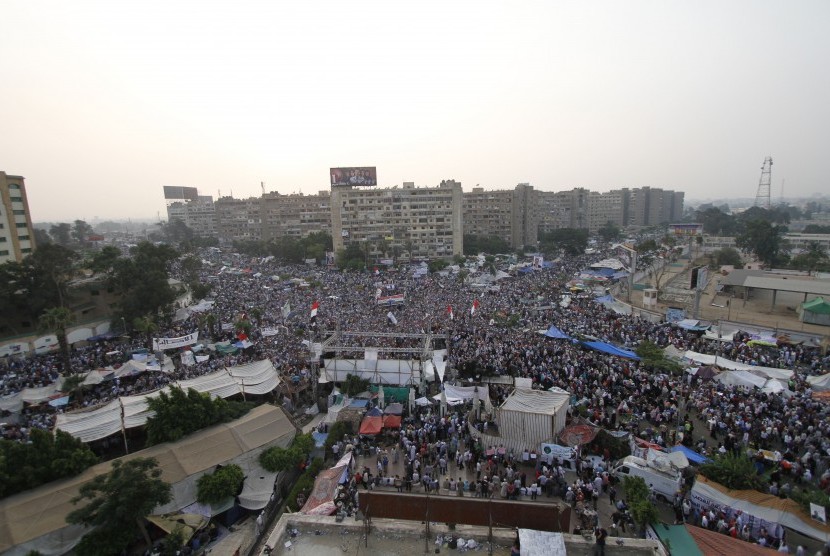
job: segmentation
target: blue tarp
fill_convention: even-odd
[[[637,360],[641,359],[634,352],[620,348],[604,342],[594,341],[590,342],[582,342],[583,345],[592,349],[613,355]]]
[[[365,399],[354,399],[350,401],[349,407],[365,407],[367,406],[369,401]]]
[[[326,439],[327,439],[329,433],[324,433],[315,431],[316,432],[312,432],[312,436],[315,442],[315,447],[320,448],[324,447]]]
[[[382,416],[383,414],[381,410],[379,408],[375,407],[367,411],[366,416]]]
[[[545,333],[545,336],[556,339],[571,339],[571,337],[566,334],[559,329],[555,326],[551,326]]]
[[[711,460],[692,450],[682,445],[675,445],[668,450],[671,452],[682,452],[691,463],[696,464],[702,464],[710,462]]]
[[[593,300],[599,303],[613,302],[614,300],[613,296],[609,294],[610,295],[606,295],[599,297],[598,297]]]

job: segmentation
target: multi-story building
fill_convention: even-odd
[[[217,222],[217,231],[220,242],[229,243],[236,240],[249,241],[260,241],[262,236],[261,199],[254,197],[246,199],[236,199],[229,196],[218,198],[214,205]]]
[[[284,195],[274,192],[262,195],[261,201],[262,239],[267,240],[283,237],[301,238],[315,232],[325,232],[331,234],[331,195],[329,191],[321,191],[315,195],[308,195],[298,194]]]
[[[217,218],[212,196],[199,196],[195,199],[191,200],[181,200],[170,203],[167,207],[168,220],[178,219],[185,223],[188,227],[194,231],[195,235],[202,237],[217,237],[218,233],[217,228]]]
[[[391,252],[407,253],[414,258],[445,257],[461,254],[463,250],[462,206],[463,202],[461,184],[452,180],[446,180],[436,187],[416,187],[410,182],[404,182],[402,187],[385,188],[346,186],[333,186],[331,190],[331,226],[334,250],[339,251],[355,243],[368,250],[370,256],[378,257]]]
[[[465,234],[487,237],[497,237],[516,249],[529,245],[535,245],[537,240],[538,224],[535,193],[533,187],[528,184],[518,184],[514,190],[485,190],[478,186],[470,192],[463,194],[463,218]]]
[[[35,246],[34,231],[26,193],[24,180],[22,176],[9,175],[0,170],[0,264],[11,261],[19,262],[34,250]]]
[[[550,191],[537,191],[538,221],[539,232],[549,232],[553,230],[566,228],[579,229],[587,229],[589,217],[589,197],[591,192],[583,188],[575,188],[571,190],[554,192]]]
[[[594,233],[609,222],[611,222],[621,228],[632,227],[638,228],[679,221],[682,217],[683,209],[684,193],[665,190],[657,188],[644,187],[631,189],[625,188],[602,193],[594,192],[590,193],[588,206],[589,218],[589,230]]]
[[[592,192],[589,194],[588,205],[588,228],[591,233],[595,233],[601,228],[610,222],[621,228],[627,226],[629,218],[630,190],[626,188],[623,189],[613,190],[606,193]]]

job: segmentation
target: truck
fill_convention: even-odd
[[[669,464],[663,465],[660,459],[649,462],[636,456],[626,456],[612,469],[611,474],[619,480],[627,476],[641,477],[649,487],[656,495],[658,499],[665,501],[671,501],[677,492],[682,490],[683,484],[682,473]]]

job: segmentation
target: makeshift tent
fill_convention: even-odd
[[[802,322],[807,323],[821,325],[830,326],[830,302],[821,297],[818,297],[810,301],[803,303],[798,307],[797,311]]]
[[[691,491],[691,502],[696,508],[716,506],[727,513],[727,518],[731,517],[739,509],[747,516],[752,527],[753,536],[757,536],[760,527],[764,526],[776,536],[780,536],[781,526],[786,527],[811,538],[826,542],[830,539],[830,527],[812,519],[795,501],[753,490],[730,490],[717,483],[699,475]],[[778,534],[773,533],[777,530]]]
[[[694,375],[703,380],[710,380],[716,377],[720,370],[713,366],[700,366]]]
[[[672,323],[679,328],[690,331],[699,332],[703,332],[710,328],[711,324],[706,322],[693,319],[683,319]]]
[[[162,480],[172,485],[173,498],[168,504],[155,508],[154,514],[162,514],[177,511],[195,502],[198,478],[215,469],[216,465],[237,464],[245,468],[247,462],[257,459],[263,449],[273,446],[288,447],[297,431],[282,409],[274,406],[263,405],[253,409],[240,419],[199,431],[178,442],[160,444],[123,457],[122,461],[143,457],[152,457],[158,461]],[[0,500],[0,552],[5,553],[15,546],[16,553],[24,554],[32,549],[51,554],[63,554],[69,551],[87,531],[83,527],[66,525],[66,515],[77,508],[70,500],[79,495],[80,488],[98,476],[111,471],[113,462],[104,462],[91,467],[75,477],[55,482]],[[271,484],[268,495],[274,490]]]
[[[696,545],[705,556],[718,556],[726,554],[739,554],[743,556],[775,556],[779,553],[775,549],[754,544],[714,531],[686,524],[682,526],[668,526],[672,527],[684,527],[693,539]],[[672,553],[682,553],[674,551],[675,544],[672,539]],[[685,556],[688,552],[682,552]]]
[[[522,389],[517,388],[496,411],[495,420],[499,425],[500,444],[516,453],[538,449],[540,443],[554,439],[565,426],[570,397],[568,393]]]
[[[190,513],[180,513],[160,515],[149,515],[146,519],[168,534],[172,533],[177,530],[181,531],[184,541],[188,542],[195,532],[199,531],[208,524],[209,518],[202,515]]]
[[[361,422],[359,432],[362,435],[375,435],[380,433],[383,427],[383,420],[382,413],[376,408],[367,412],[367,413]]]
[[[717,381],[725,385],[761,388],[766,384],[767,380],[747,371],[726,371],[719,374],[715,379]]]
[[[396,402],[403,402],[407,400],[409,395],[409,387],[396,387],[385,384],[383,386],[384,395],[387,405]],[[380,385],[370,385],[369,391],[373,393],[378,393]]]
[[[817,376],[810,376],[806,379],[811,388],[815,391],[822,392],[830,390],[830,373]]]
[[[704,365],[714,365],[724,369],[732,370],[753,371],[757,373],[761,373],[767,378],[775,378],[787,380],[793,376],[793,370],[751,365],[734,361],[718,356],[699,353],[687,350],[684,354],[684,358],[688,361]]]
[[[353,465],[353,456],[351,451],[342,456],[338,462],[331,468],[320,472],[315,480],[313,489],[300,513],[308,515],[317,515],[324,516],[333,514],[337,508],[335,500],[339,486],[347,480],[349,470]]]
[[[402,419],[400,415],[384,415],[382,418],[382,427],[385,428],[392,428],[390,429],[400,428],[402,423]]]
[[[670,452],[682,452],[686,457],[689,462],[696,465],[700,465],[711,461],[710,459],[682,445],[677,445],[670,448],[669,449]]]
[[[638,356],[632,351],[621,348],[605,342],[595,341],[591,341],[587,342],[582,342],[583,345],[589,348],[602,352],[617,356],[631,359],[640,360],[640,357]]]
[[[668,525],[661,522],[649,527],[664,545],[671,546],[672,554],[681,554],[685,556],[706,556],[699,548],[691,535],[687,530],[684,525]],[[745,541],[739,541],[745,544],[750,544]]]
[[[152,414],[148,408],[147,399],[158,396],[161,391],[168,392],[170,387],[177,386],[185,390],[193,388],[199,392],[206,392],[216,397],[226,398],[240,393],[253,394],[265,394],[275,389],[280,380],[271,360],[266,359],[261,361],[220,370],[191,380],[174,383],[161,390],[137,396],[125,396],[93,409],[59,414],[56,421],[56,428],[65,431],[86,443],[101,439],[126,429],[145,425],[147,420]]]
[[[387,405],[383,412],[385,416],[386,415],[402,415],[403,411],[403,405],[400,403],[393,403],[388,405]]]
[[[484,401],[486,405],[489,401],[489,388],[485,386],[478,387],[474,386],[470,387],[463,387],[451,385],[444,385],[444,389],[442,393],[437,394],[432,398],[437,401],[441,401],[443,393],[445,395],[446,403],[450,405],[457,405],[466,401],[470,401],[477,397],[480,401]]]

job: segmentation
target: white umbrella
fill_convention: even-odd
[[[378,402],[380,409],[384,409],[385,405],[385,395],[384,390],[382,385],[379,386],[378,397]]]

